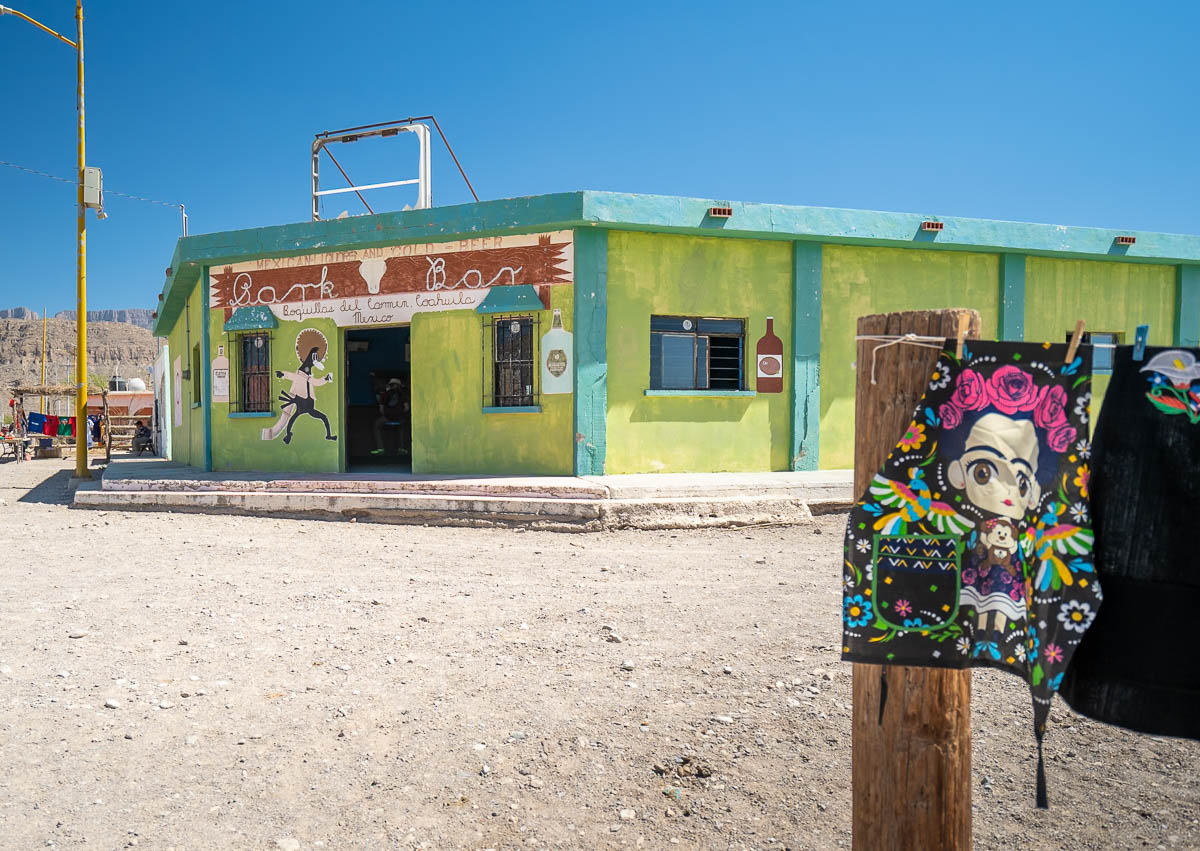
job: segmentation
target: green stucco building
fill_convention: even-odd
[[[551,474],[805,470],[853,466],[855,322],[864,313],[967,306],[981,312],[985,338],[1062,341],[1079,318],[1101,339],[1132,342],[1135,326],[1149,324],[1151,345],[1200,346],[1200,237],[942,217],[594,192],[575,192],[185,237],[177,244],[153,329],[170,344],[173,459],[215,471],[333,472],[394,466],[418,473]]]

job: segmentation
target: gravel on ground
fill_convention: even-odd
[[[841,514],[819,518],[810,525],[736,530],[570,534],[161,513],[88,512],[68,508],[69,460],[0,464],[0,540],[6,542],[0,592],[0,847],[201,848],[831,848],[850,844],[850,666],[839,662]],[[998,672],[975,672],[973,681],[974,835],[978,848],[1200,848],[1200,743],[1139,735],[1081,718],[1057,702],[1046,744],[1051,810],[1034,808],[1035,751],[1027,689],[1018,678]]]

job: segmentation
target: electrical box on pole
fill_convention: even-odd
[[[99,210],[103,208],[103,197],[102,172],[100,168],[94,167],[84,167],[83,172],[83,202],[85,207]]]

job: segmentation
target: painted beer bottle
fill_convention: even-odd
[[[766,333],[759,340],[757,344],[757,383],[756,388],[758,393],[780,393],[783,389],[783,345],[781,339],[774,333],[773,317],[768,316],[766,320]]]
[[[571,393],[573,378],[572,369],[572,334],[563,328],[561,309],[554,309],[552,316],[552,327],[541,339],[542,362],[541,387],[543,394]]]

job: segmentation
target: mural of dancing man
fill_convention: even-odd
[[[316,408],[315,389],[318,384],[326,384],[332,381],[334,375],[330,372],[320,379],[314,378],[313,369],[324,370],[323,360],[328,350],[328,341],[322,333],[314,329],[304,329],[296,337],[296,352],[301,364],[296,372],[276,371],[275,376],[290,381],[290,388],[280,393],[279,398],[283,403],[279,420],[271,427],[262,430],[262,440],[273,440],[284,432],[283,444],[291,443],[295,421],[305,413],[324,424],[327,440],[338,440],[332,433],[328,417]]]

